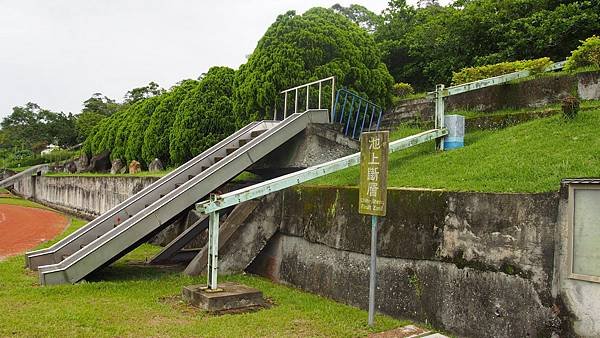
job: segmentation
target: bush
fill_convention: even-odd
[[[571,52],[571,56],[568,58],[564,68],[566,70],[574,70],[579,68],[588,67],[593,67],[600,68],[600,37],[594,35],[581,42],[583,43],[575,50]]]
[[[539,59],[497,63],[496,64],[465,68],[458,72],[453,72],[452,81],[453,85],[457,85],[480,80],[492,77],[503,75],[522,70],[528,69],[535,73],[543,72],[553,62],[548,58],[539,58]]]
[[[568,96],[562,100],[562,105],[563,117],[566,119],[571,120],[575,118],[576,117],[580,107],[580,103],[579,99],[573,96]]]
[[[393,88],[394,92],[399,98],[403,98],[409,95],[414,94],[414,90],[412,86],[411,85],[406,83],[401,82],[399,83],[394,84]]]

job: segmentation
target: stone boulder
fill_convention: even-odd
[[[156,172],[164,170],[164,166],[160,159],[156,158],[149,164],[148,169],[151,172]]]
[[[100,154],[92,157],[90,161],[90,165],[88,167],[87,171],[94,172],[100,172],[102,173],[109,172],[111,167],[110,157],[110,153],[109,151],[105,151]]]
[[[80,172],[86,171],[88,169],[90,162],[90,160],[86,153],[82,153],[78,160],[76,161],[75,162],[75,163],[77,167],[77,171]]]
[[[141,172],[141,166],[140,162],[136,161],[137,160],[132,160],[129,165],[129,174],[135,174]]]
[[[122,169],[125,167],[123,163],[120,159],[117,159],[113,161],[112,162],[110,173],[114,175],[115,174],[121,173]]]
[[[63,171],[66,172],[73,174],[77,172],[78,170],[76,163],[76,161],[70,161],[64,164]]]

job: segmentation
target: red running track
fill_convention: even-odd
[[[68,219],[62,215],[48,210],[12,205],[0,204],[0,259],[10,256],[22,253],[35,247],[39,244],[55,237],[63,231],[68,224]]]

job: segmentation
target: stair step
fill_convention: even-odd
[[[265,129],[261,130],[258,130],[252,131],[250,135],[251,135],[252,138],[256,137],[260,135],[266,131]]]
[[[226,154],[229,155],[239,149],[240,148],[227,148],[226,150]]]
[[[240,139],[238,142],[239,146],[241,147],[246,144],[251,140],[249,139]]]

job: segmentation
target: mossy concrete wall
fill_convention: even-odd
[[[391,189],[388,193],[388,215],[382,219],[378,235],[378,272],[377,303],[378,311],[397,317],[410,318],[429,323],[462,336],[483,337],[549,337],[554,333],[562,335],[570,333],[569,320],[565,316],[570,312],[552,292],[555,244],[554,238],[558,215],[559,193],[535,194],[500,194]],[[354,188],[303,187],[284,191],[279,195],[282,201],[279,232],[250,266],[249,270],[355,306],[367,308],[370,235],[370,219],[357,213],[358,190]]]
[[[578,73],[574,75],[545,76],[529,80],[488,87],[448,97],[445,101],[447,112],[466,110],[485,112],[491,112],[509,108],[514,109],[537,107],[559,102],[563,98],[569,95],[576,95],[585,100],[600,100],[600,71]],[[429,121],[433,119],[435,106],[432,100],[423,99],[403,101],[386,113],[382,119],[382,127],[392,129],[403,122],[416,120],[423,121]]]

